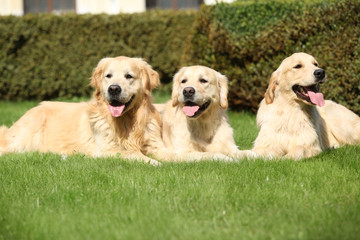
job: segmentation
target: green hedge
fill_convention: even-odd
[[[178,68],[185,41],[190,31],[196,15],[196,11],[151,11],[140,14],[100,15],[80,15],[70,14],[58,16],[46,14],[40,15],[27,15],[23,17],[6,16],[0,17],[0,99],[20,100],[25,99],[34,99],[71,98],[77,96],[89,96],[92,90],[88,85],[92,70],[101,58],[109,56],[117,56],[122,55],[145,58],[160,74],[163,82],[171,81],[173,74]]]
[[[211,7],[203,7],[200,12],[195,26],[187,44],[181,63],[184,65],[201,64],[211,67],[227,75],[230,81],[229,103],[232,109],[246,109],[256,111],[259,103],[263,97],[271,74],[279,65],[284,58],[295,52],[306,52],[316,57],[320,64],[327,72],[328,82],[321,87],[327,99],[332,99],[346,106],[359,114],[360,108],[360,1],[323,2],[310,4],[302,2],[298,3],[282,3],[274,2],[259,2],[251,4],[221,4]]]
[[[327,71],[328,81],[322,88],[326,98],[334,100],[360,114],[360,2],[347,0],[311,1],[258,1],[239,1],[233,4],[218,4],[214,6],[203,6],[200,11],[152,11],[140,14],[102,15],[27,15],[23,17],[0,17],[0,99],[20,100],[25,99],[37,99],[70,98],[78,96],[89,96],[91,89],[87,84],[93,69],[101,57],[124,55],[144,58],[160,73],[163,84],[169,82],[180,66],[198,64],[209,66],[227,75],[230,81],[229,103],[232,109],[243,109],[255,111],[264,94],[271,74],[284,58],[295,52],[303,51],[315,56],[323,68]]]

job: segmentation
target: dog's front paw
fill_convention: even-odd
[[[226,162],[234,161],[234,159],[226,155],[219,153],[215,153],[212,155],[212,159],[216,161],[228,161]]]
[[[258,155],[254,152],[250,150],[238,150],[233,156],[234,158],[241,159],[245,158],[250,159],[254,159],[258,157]]]
[[[158,161],[153,159],[151,159],[145,162],[151,164],[149,165],[157,166],[161,166],[161,162]]]
[[[259,158],[258,157],[258,155],[254,152],[250,150],[243,150],[244,153],[246,158],[251,159]]]

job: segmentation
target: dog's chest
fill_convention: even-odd
[[[321,122],[319,118],[319,114],[311,109],[307,112],[300,111],[285,115],[285,114],[281,117],[284,119],[279,119],[277,122],[279,133],[280,133],[278,137],[289,140],[287,145],[290,149],[294,146],[302,146],[305,148],[320,148],[323,144],[323,140],[321,134],[322,130],[322,126]]]
[[[216,129],[217,128],[215,128],[209,124],[194,124],[188,126],[189,133],[188,135],[189,139],[195,147],[197,149],[201,151],[206,151],[207,146],[209,146],[213,141],[215,135]]]
[[[92,123],[92,127],[96,148],[97,153],[105,151],[119,151],[134,150],[138,151],[142,144],[143,140],[143,134],[139,131],[133,131],[133,123],[128,122],[114,121],[110,121],[110,122],[106,119],[100,116],[93,119]]]

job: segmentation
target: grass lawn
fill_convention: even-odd
[[[0,239],[198,239],[359,239],[360,233],[360,147],[350,146],[325,152],[316,157],[296,162],[291,160],[273,161],[252,160],[234,163],[212,162],[188,163],[166,163],[159,167],[155,167],[137,162],[130,162],[115,158],[105,158],[93,159],[78,154],[64,159],[60,155],[32,153],[24,154],[11,154],[0,157]],[[240,113],[228,112],[234,129],[236,142],[243,148],[250,148],[257,134],[254,115],[249,113]],[[33,102],[9,103],[0,102],[0,124],[12,125],[27,109],[37,104]]]

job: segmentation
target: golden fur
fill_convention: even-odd
[[[260,105],[257,115],[257,124],[260,129],[258,136],[254,144],[253,151],[259,155],[268,158],[277,158],[282,157],[295,159],[299,159],[316,155],[326,149],[332,148],[347,144],[360,144],[360,119],[357,115],[346,108],[334,102],[328,100],[324,101],[321,96],[316,98],[315,101],[311,99],[308,91],[303,98],[296,93],[297,86],[309,88],[325,81],[325,77],[323,79],[317,78],[315,71],[322,71],[324,76],[325,72],[318,67],[318,63],[312,56],[305,53],[295,53],[283,61],[279,67],[272,75],[265,96]]]
[[[163,145],[161,138],[159,114],[150,102],[150,91],[159,84],[159,76],[145,61],[136,58],[118,57],[115,58],[105,58],[101,60],[92,75],[91,84],[95,89],[92,99],[88,102],[76,103],[54,102],[43,102],[38,106],[31,109],[12,126],[8,130],[4,127],[0,128],[0,152],[28,152],[32,151],[49,152],[64,154],[82,153],[91,156],[114,156],[119,155],[124,158],[141,160],[155,164],[159,163],[144,154],[159,155]],[[120,116],[115,117],[109,112],[112,103],[125,106]],[[120,87],[120,92],[110,94],[110,85]]]
[[[229,120],[225,112],[228,105],[227,97],[228,91],[228,81],[225,76],[207,67],[201,66],[182,67],[174,77],[173,82],[172,99],[165,105],[156,105],[157,110],[162,113],[163,125],[163,129],[162,134],[165,145],[170,151],[177,155],[172,157],[176,161],[182,160],[186,161],[207,159],[224,160],[232,160],[232,158],[241,158],[254,155],[249,151],[240,151],[235,144],[233,136],[233,130],[229,124]],[[194,106],[199,109],[198,111],[192,110],[188,114],[194,116],[186,116],[184,108],[186,104],[190,109]],[[185,89],[193,89],[193,95],[187,98],[184,94]],[[205,110],[201,111],[206,105],[208,106]]]

